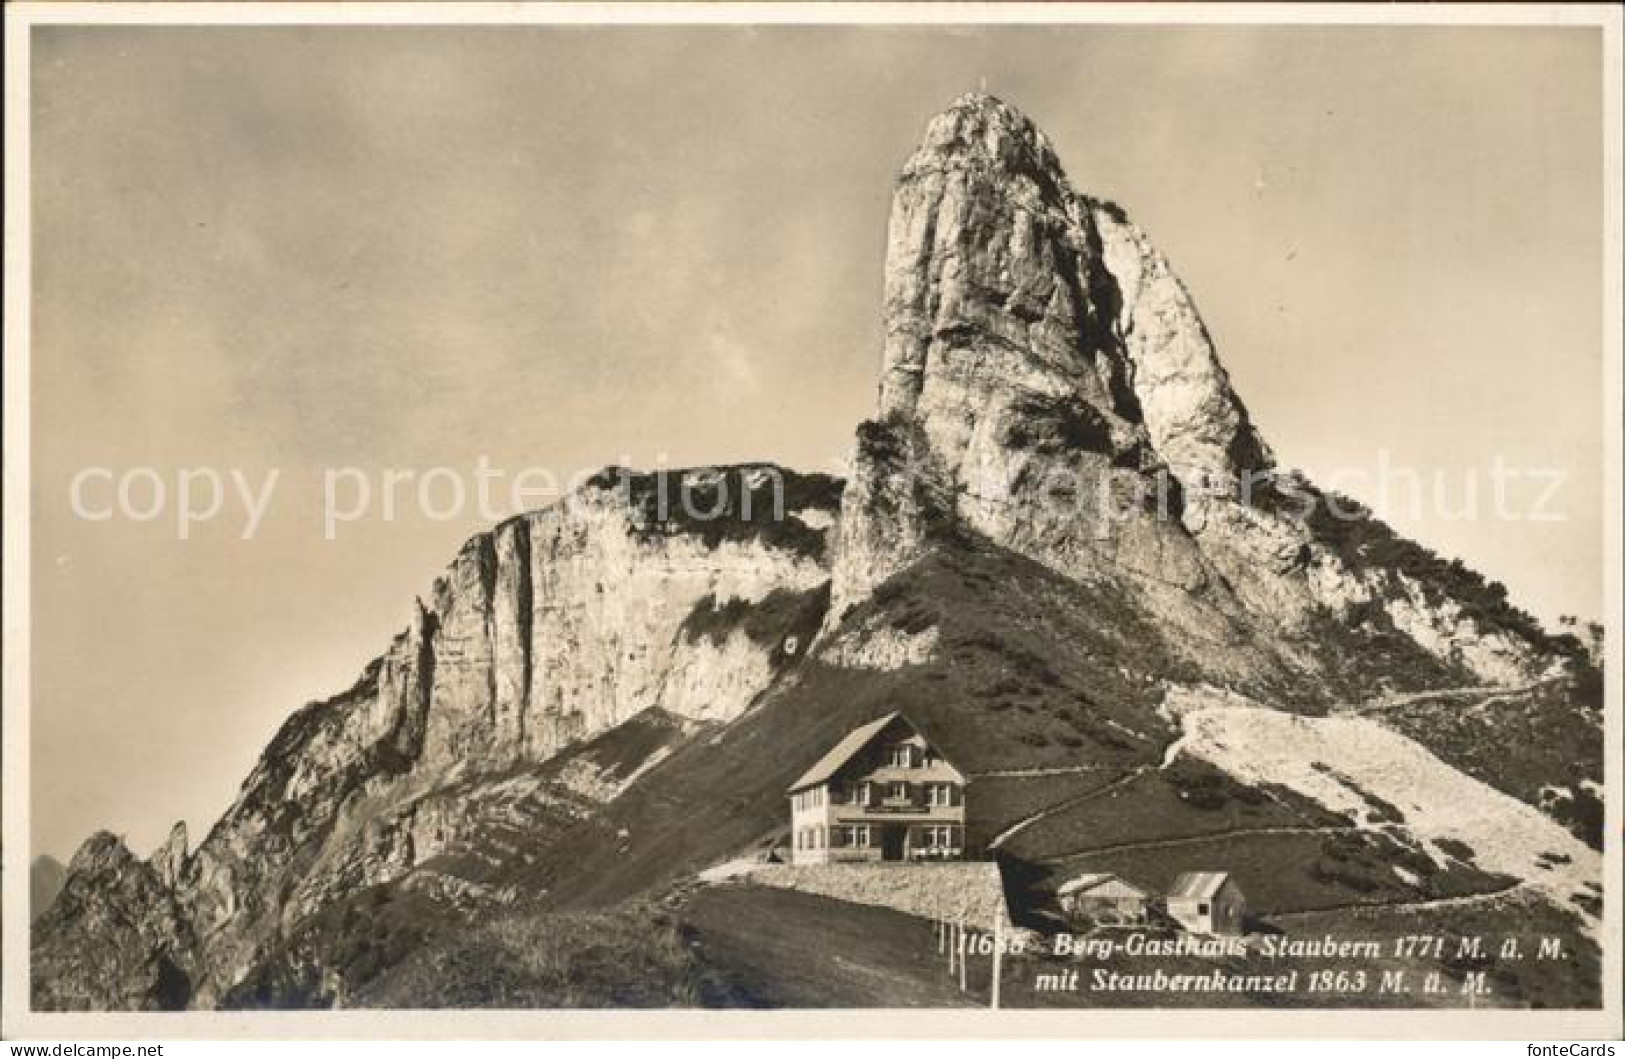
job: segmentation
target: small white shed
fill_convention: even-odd
[[[1178,876],[1169,891],[1166,902],[1168,915],[1187,931],[1196,934],[1239,936],[1245,933],[1244,923],[1246,908],[1244,895],[1229,874],[1224,872],[1187,872]]]

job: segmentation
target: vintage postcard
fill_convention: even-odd
[[[1617,1038],[1620,1025],[1620,11],[1576,6],[750,5],[30,5],[7,9],[4,1035],[12,1039],[251,1037],[687,1037],[1180,1036]]]

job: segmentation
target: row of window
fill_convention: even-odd
[[[793,796],[793,804],[796,811],[819,807],[825,804],[826,792],[825,787],[816,787],[798,793]]]
[[[919,802],[931,807],[948,807],[959,803],[958,786],[948,782],[911,783],[904,781],[881,783],[860,781],[851,784],[845,792],[845,801],[862,806],[870,806],[878,803]],[[793,794],[793,805],[796,812],[822,807],[828,803],[828,795],[825,787],[818,787]]]
[[[873,828],[866,824],[836,826],[827,829],[821,824],[798,829],[793,837],[797,850],[816,850],[828,847],[839,848],[873,848]],[[938,825],[912,828],[911,845],[914,849],[956,850],[960,848],[960,828],[953,825]]]
[[[928,768],[935,764],[937,760],[932,750],[911,744],[899,744],[889,748],[886,759],[890,767],[901,768]]]
[[[933,782],[915,784],[904,781],[896,781],[883,784],[868,782],[859,782],[852,785],[849,795],[851,801],[859,805],[868,806],[879,800],[890,802],[907,802],[922,800],[928,806],[950,806],[957,803],[956,785],[945,782]]]

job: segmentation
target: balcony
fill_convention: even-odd
[[[868,806],[856,803],[836,804],[831,807],[830,820],[836,823],[857,823],[875,821],[882,821],[918,823],[964,823],[964,805],[942,806],[931,806],[908,800],[881,800]]]

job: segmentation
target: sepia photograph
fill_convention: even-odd
[[[926,4],[38,4],[7,8],[3,1032],[8,1041],[385,1038],[1263,1037],[1619,1040],[1621,1031],[1620,10],[1577,6]]]

